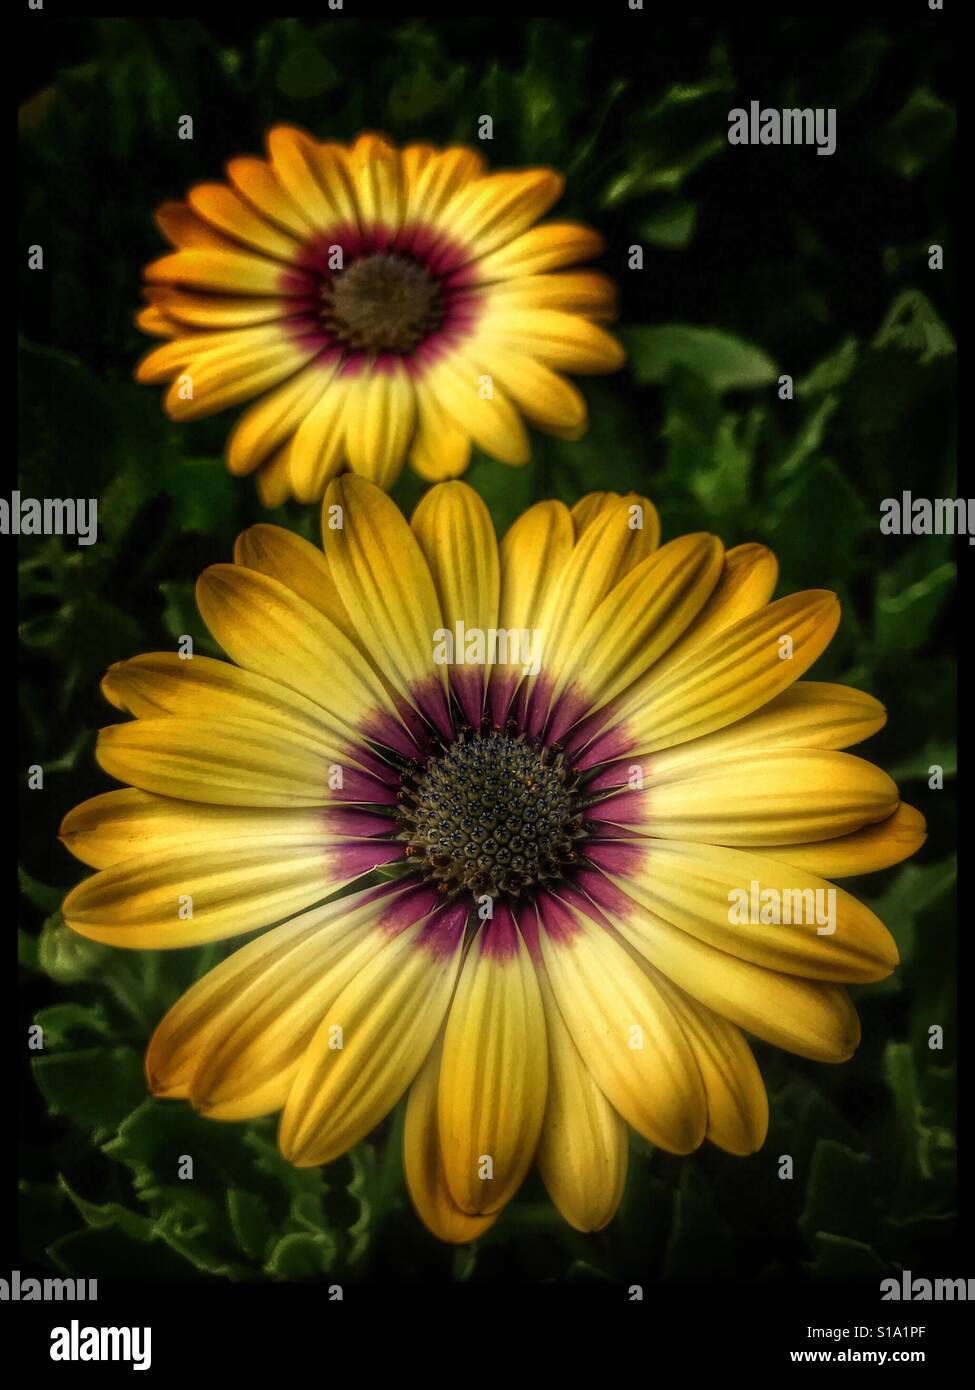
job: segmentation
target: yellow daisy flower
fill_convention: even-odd
[[[264,505],[319,501],[330,479],[346,467],[386,489],[395,481],[407,456],[420,475],[434,482],[464,473],[473,444],[512,466],[526,462],[531,448],[522,415],[548,433],[577,439],[587,428],[585,398],[560,372],[600,373],[620,367],[623,350],[602,325],[616,315],[613,283],[593,271],[564,270],[604,249],[598,234],[569,223],[535,224],[561,196],[564,180],[548,168],[488,174],[481,156],[465,148],[395,147],[379,136],[364,134],[350,147],[316,141],[298,129],[279,125],[267,137],[268,159],[238,158],[227,163],[228,183],[199,184],[182,203],[166,203],[156,215],[159,228],[176,249],[145,268],[147,306],[137,320],[143,331],[170,340],[142,359],[135,374],[143,383],[171,382],[163,403],[171,418],[189,421],[256,398],[229,436],[226,465],[233,474],[255,473]]]
[[[161,652],[118,663],[104,679],[107,698],[135,719],[102,730],[97,751],[103,769],[129,786],[86,801],[65,818],[62,840],[96,872],[68,894],[63,913],[73,930],[99,942],[134,948],[187,947],[266,929],[193,986],[161,1022],[147,1052],[149,1087],[218,1119],[239,1120],[280,1111],[280,1150],[296,1166],[326,1164],[368,1134],[407,1091],[404,1158],[409,1190],[423,1222],[444,1241],[466,1242],[488,1228],[535,1161],[563,1217],[583,1232],[604,1227],[618,1207],[627,1169],[627,1125],[667,1151],[685,1154],[707,1140],[737,1155],[757,1151],[766,1135],[768,1100],[745,1033],[811,1059],[839,1063],[855,1050],[860,1026],[843,984],[883,980],[898,962],[894,942],[876,915],[829,880],[884,868],[909,856],[924,840],[924,823],[881,769],[842,750],[876,732],[886,717],[875,698],[840,685],[801,680],[839,624],[837,597],[819,589],[770,601],[778,567],[767,548],[694,533],[660,546],[658,516],[646,499],[594,493],[571,510],[553,500],[529,508],[498,546],[484,501],[463,482],[445,482],[426,493],[409,523],[376,485],[349,473],[331,482],[323,511],[324,552],[286,530],[259,524],[239,537],[233,563],[208,568],[197,586],[202,617],[231,662]]]

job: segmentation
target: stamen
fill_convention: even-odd
[[[585,833],[575,777],[567,768],[562,753],[533,743],[520,734],[495,729],[482,733],[467,731],[424,767],[406,775],[397,815],[412,865],[446,893],[469,889],[475,896],[519,896],[535,884],[559,879],[576,859],[573,843]]]
[[[445,312],[444,294],[439,281],[412,259],[398,254],[373,254],[358,260],[326,282],[321,288],[321,318],[325,327],[352,350],[372,354],[384,353],[407,354],[442,324]]]

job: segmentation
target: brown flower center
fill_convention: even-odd
[[[324,326],[352,350],[371,354],[388,353],[407,354],[442,324],[445,309],[441,284],[418,263],[402,255],[379,253],[361,258],[326,283],[321,290],[321,316]]]
[[[444,893],[467,889],[477,896],[519,895],[536,883],[559,879],[576,857],[573,843],[584,834],[575,778],[566,767],[562,754],[498,730],[485,735],[470,732],[457,738],[445,752],[405,779],[399,815],[402,838],[409,842],[408,855],[424,877],[435,880]]]

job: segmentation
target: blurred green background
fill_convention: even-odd
[[[955,126],[949,44],[939,24],[791,20],[659,23],[648,11],[600,28],[537,20],[363,21],[336,15],[322,22],[63,21],[22,69],[22,245],[43,244],[45,270],[21,273],[22,494],[99,497],[99,544],[40,537],[20,541],[22,766],[43,764],[44,790],[21,792],[23,1004],[44,1027],[45,1048],[22,1085],[22,1264],[86,1275],[188,1279],[600,1279],[873,1280],[900,1267],[952,1274],[955,1104],[953,540],[880,535],[879,503],[890,495],[954,496],[953,182]],[[891,721],[864,751],[890,769],[929,821],[930,839],[912,863],[848,886],[868,900],[896,934],[905,964],[884,985],[857,990],[865,1040],[851,1063],[828,1068],[757,1047],[772,1099],[771,1135],[759,1156],[738,1160],[709,1147],[680,1160],[635,1140],[625,1204],[606,1232],[585,1238],[561,1223],[534,1174],[492,1232],[469,1250],[441,1247],[420,1227],[401,1186],[398,1117],[328,1170],[293,1171],[276,1156],[273,1121],[226,1126],[145,1097],[141,1052],[163,1010],[228,948],[149,954],[102,949],[65,933],[57,908],[81,870],[55,840],[63,812],[110,785],[93,763],[94,730],[113,719],[97,688],[107,664],[192,632],[202,652],[214,651],[192,608],[192,584],[204,565],[228,559],[238,530],[269,515],[220,462],[229,416],[175,428],[161,414],[157,391],[132,384],[132,365],[149,344],[133,327],[141,265],[162,249],[150,213],[240,152],[260,152],[265,128],[289,120],[324,138],[348,139],[368,127],[402,140],[475,143],[479,115],[493,114],[492,166],[551,163],[568,174],[567,196],[555,213],[598,225],[610,245],[602,264],[620,281],[627,370],[586,386],[593,426],[576,444],[536,437],[533,461],[520,471],[477,457],[468,477],[488,501],[500,533],[530,501],[606,488],[648,491],[660,509],[666,539],[691,528],[769,543],[781,559],[781,593],[806,585],[836,589],[845,606],[841,631],[813,675],[852,682],[883,699]],[[755,98],[770,106],[836,106],[838,152],[728,146],[727,111]],[[291,507],[269,518],[315,535],[316,510]],[[423,486],[405,475],[394,495],[409,510]],[[176,1179],[177,1157],[194,1155],[193,1183]],[[927,247],[943,244],[947,269],[928,270]],[[175,138],[180,115],[194,116],[193,142]],[[795,1156],[794,1181],[776,1177],[782,1153]],[[779,374],[795,378],[795,399],[779,400]],[[944,1051],[928,1050],[928,1027],[944,1027]],[[928,789],[930,765],[944,768],[944,789]],[[644,247],[643,270],[627,268],[631,245]]]

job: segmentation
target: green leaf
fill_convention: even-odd
[[[71,930],[65,923],[60,913],[55,913],[44,922],[38,944],[38,959],[41,969],[53,979],[62,984],[73,984],[89,978],[99,967],[109,953],[109,949],[87,940]]]
[[[281,64],[277,74],[277,87],[285,97],[303,100],[319,97],[332,90],[340,82],[340,74],[334,65],[315,47],[307,46],[290,53]]]
[[[923,293],[907,288],[895,298],[871,345],[878,350],[893,349],[910,353],[923,365],[941,358],[953,356],[956,349],[954,337],[948,327]]]
[[[814,1279],[829,1282],[853,1280],[879,1280],[890,1272],[890,1267],[878,1253],[867,1244],[850,1238],[826,1233],[818,1233],[812,1238],[816,1258],[806,1266]]]
[[[913,180],[934,161],[949,150],[954,140],[956,125],[955,111],[926,85],[915,90],[878,138],[876,146],[877,156],[884,165],[906,180]]]
[[[147,1242],[153,1238],[154,1228],[152,1220],[135,1212],[118,1202],[94,1203],[83,1198],[74,1192],[62,1174],[59,1178],[59,1186],[85,1220],[87,1226],[96,1229],[116,1227],[126,1235],[141,1242]]]
[[[754,389],[770,384],[777,379],[778,370],[771,358],[762,350],[725,331],[682,324],[668,324],[657,327],[645,326],[621,330],[620,335],[625,343],[635,378],[643,384],[660,384],[675,368],[682,367],[695,373],[718,394],[729,390]]]
[[[249,1258],[263,1261],[267,1244],[272,1238],[274,1229],[265,1203],[254,1193],[240,1189],[230,1189],[227,1194],[228,1214],[234,1234],[241,1249]]]
[[[681,1173],[679,1188],[675,1192],[672,1224],[665,1257],[664,1270],[668,1278],[682,1279],[695,1277],[705,1262],[709,1271],[731,1273],[734,1267],[730,1228],[715,1208],[713,1195],[699,1173],[688,1164]]]
[[[52,1110],[96,1131],[113,1131],[145,1093],[145,1081],[141,1057],[129,1047],[118,1046],[113,1048],[97,1047],[34,1058],[32,1065],[36,1081]]]
[[[652,210],[639,224],[638,235],[643,241],[665,250],[682,250],[692,241],[697,222],[698,204],[680,197],[671,197]]]
[[[855,1152],[848,1147],[829,1138],[822,1138],[816,1141],[805,1190],[805,1205],[799,1221],[800,1229],[811,1239],[819,1232],[840,1232],[845,1236],[867,1239],[871,1237],[876,1221],[876,1205],[873,1167],[869,1155]]]
[[[917,1183],[930,1183],[946,1158],[950,1160],[954,1150],[953,1136],[942,1128],[931,1124],[922,1099],[914,1057],[909,1044],[890,1042],[884,1052],[884,1076],[894,1095],[901,1142],[897,1151],[900,1162],[900,1191],[902,1200],[908,1200]]]
[[[80,1040],[88,1042],[103,1039],[110,1030],[98,1005],[90,1007],[74,1002],[63,1002],[39,1010],[34,1017],[34,1023],[42,1028],[45,1052],[52,1047],[60,1048]]]
[[[879,652],[904,655],[921,647],[955,587],[956,573],[954,562],[948,562],[933,569],[922,578],[902,589],[895,589],[897,576],[888,571],[878,577],[874,619],[876,644]]]
[[[64,895],[64,889],[46,885],[35,879],[22,867],[18,867],[18,876],[21,894],[34,906],[45,914],[55,913],[60,906]]]
[[[267,1272],[275,1279],[302,1281],[330,1273],[335,1257],[335,1244],[333,1239],[323,1232],[316,1235],[304,1232],[285,1235],[276,1243],[266,1266]]]

